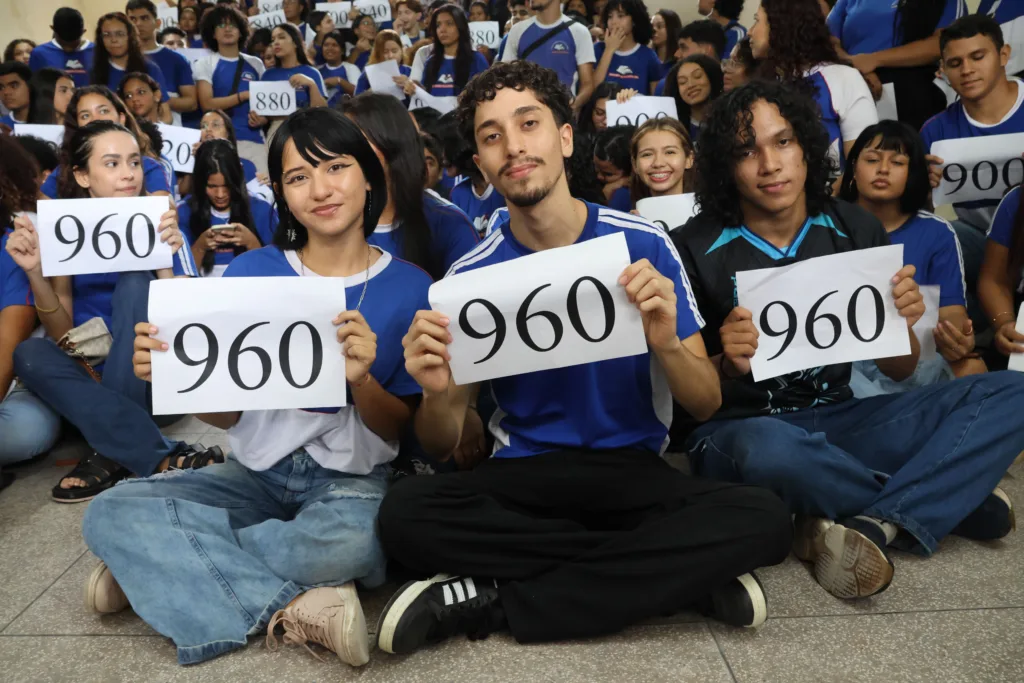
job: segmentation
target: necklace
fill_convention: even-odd
[[[367,290],[369,277],[370,263],[372,249],[368,243],[367,246],[367,254],[364,284],[363,285],[355,310],[359,311]],[[297,251],[298,257],[302,271],[301,275],[305,277],[305,269],[302,252],[302,248]]]

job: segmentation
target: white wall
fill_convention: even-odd
[[[49,28],[54,13],[58,8],[66,6],[78,9],[84,15],[87,38],[92,39],[98,18],[107,12],[124,10],[125,0],[0,0],[0,51],[14,38],[28,38],[38,43],[50,40],[52,36]]]

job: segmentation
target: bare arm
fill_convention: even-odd
[[[856,68],[865,74],[874,72],[879,68],[888,67],[893,68],[923,66],[933,63],[940,58],[939,39],[940,31],[936,31],[932,36],[900,46],[879,51],[874,53],[851,56],[851,60]]]
[[[981,304],[988,318],[997,327],[1002,323],[1016,318],[1016,310],[1014,310],[1013,284],[1009,272],[1009,249],[991,240],[987,240],[984,259],[977,283],[977,293]]]
[[[188,86],[182,84],[179,88],[179,95],[169,99],[170,108],[174,111],[181,113],[185,113],[194,111],[198,108],[197,89],[195,85]]]
[[[73,327],[73,299],[71,289],[71,278],[67,276],[60,276],[49,279],[43,277],[41,270],[27,273],[40,321],[49,336],[57,341]]]
[[[704,421],[711,418],[720,407],[722,402],[721,385],[717,369],[708,358],[704,343],[700,333],[696,333],[681,341],[676,348],[668,351],[653,350],[667,376],[673,398],[692,416],[697,420]]]
[[[424,396],[414,418],[415,433],[425,451],[436,458],[447,459],[459,444],[471,396],[475,396],[478,390],[478,385],[458,386],[451,382],[447,390],[436,394],[424,391]]]
[[[359,415],[366,426],[385,441],[398,440],[402,435],[412,414],[415,399],[397,397],[386,390],[370,374],[362,385],[350,384],[354,404]]]
[[[595,88],[594,73],[594,65],[591,63],[579,64],[577,70],[579,78],[577,94],[573,102],[573,109],[578,112],[581,107],[588,102]]]
[[[215,109],[227,110],[248,100],[249,95],[248,91],[243,91],[222,97],[214,97],[211,83],[206,81],[199,81],[197,85],[199,101],[199,103],[203,111],[209,111]]]

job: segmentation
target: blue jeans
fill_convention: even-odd
[[[779,415],[707,423],[696,430],[686,442],[696,475],[769,487],[789,505],[791,512],[834,519],[863,514],[895,523],[914,538],[898,540],[897,546],[924,554],[934,553],[939,541],[988,497],[1024,446],[1024,374],[1005,371],[972,376],[904,393],[884,395]]]
[[[387,487],[389,466],[379,466],[367,477],[323,469],[301,448],[264,472],[251,471],[234,460],[197,470],[176,471],[142,479],[125,481],[98,496],[89,505],[83,523],[83,535],[90,549],[107,564],[137,613],[144,621],[177,644],[179,664],[197,663],[246,645],[246,637],[263,631],[272,615],[310,587],[341,584],[357,579],[370,588],[385,581],[385,558],[375,530],[377,513]]]
[[[146,320],[149,284],[153,277],[151,273],[122,273],[113,293],[112,346],[103,368],[102,383],[98,383],[50,339],[31,338],[18,345],[14,353],[15,373],[28,389],[57,413],[78,428],[90,446],[102,455],[141,475],[151,474],[165,457],[183,448],[183,443],[165,438],[150,413],[149,384],[134,376],[132,364],[135,323]],[[169,424],[179,418],[162,416],[158,424]]]
[[[58,439],[60,431],[60,417],[36,396],[19,386],[0,403],[0,466],[21,462],[46,452],[52,448]]]

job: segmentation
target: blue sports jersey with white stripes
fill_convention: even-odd
[[[496,440],[494,457],[525,457],[563,449],[635,449],[661,453],[667,445],[668,428],[672,418],[672,398],[664,371],[650,352],[642,355],[524,374],[492,380],[491,387],[498,408],[488,426]],[[681,340],[699,332],[704,323],[699,312],[680,258],[668,234],[647,220],[586,202],[587,220],[577,243],[615,233],[624,233],[632,263],[645,258],[663,275],[673,280],[678,298],[677,332]],[[517,240],[510,229],[507,211],[495,212],[498,222],[489,236],[450,268],[449,276],[509,261],[534,253]]]
[[[929,212],[921,211],[911,217],[900,227],[888,234],[891,243],[904,245],[904,265],[914,265],[916,269],[915,280],[919,285],[940,285],[940,307],[956,305],[966,306],[966,289],[962,253],[955,233],[949,222]]]

